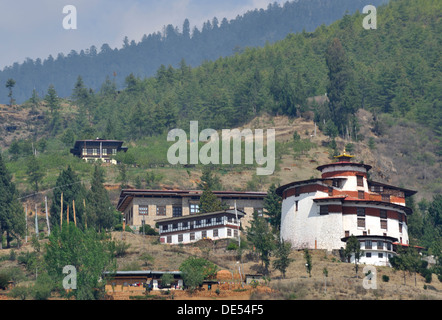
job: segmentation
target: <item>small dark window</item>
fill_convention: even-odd
[[[165,216],[166,214],[166,207],[164,206],[157,206],[157,216]]]
[[[181,217],[182,215],[182,207],[174,206],[173,209],[173,217]]]
[[[383,219],[387,219],[387,210],[381,209],[380,212],[380,218]]]
[[[328,205],[324,205],[320,206],[320,215],[325,215],[329,214]]]
[[[358,176],[360,175],[356,176],[357,178],[357,186],[361,186],[362,187],[364,186],[363,181],[363,176]]]
[[[363,228],[365,228],[365,218],[358,218],[357,221],[357,226]]]
[[[358,199],[365,199],[365,196],[364,191],[358,191]]]
[[[357,216],[365,216],[365,208],[357,208]]]
[[[390,202],[390,195],[388,194],[382,194],[382,201],[385,202]]]

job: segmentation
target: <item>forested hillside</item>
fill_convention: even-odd
[[[140,78],[153,76],[160,65],[178,67],[181,60],[194,67],[198,66],[204,61],[232,55],[236,52],[241,52],[247,47],[259,47],[283,39],[290,33],[302,32],[302,30],[313,31],[322,24],[328,25],[340,18],[347,12],[352,13],[363,8],[367,3],[362,0],[299,0],[287,2],[282,6],[276,3],[270,4],[266,10],[258,9],[249,12],[230,21],[222,17],[215,17],[205,23],[202,27],[191,30],[190,21],[186,19],[181,27],[170,25],[164,26],[163,30],[147,35],[138,43],[128,38],[122,39],[122,48],[112,48],[106,43],[96,45],[78,52],[74,50],[67,54],[60,53],[57,57],[50,56],[34,60],[28,59],[22,63],[18,62],[0,71],[0,102],[9,103],[8,92],[4,85],[8,79],[14,79],[16,83],[14,90],[14,97],[19,105],[30,97],[34,88],[42,98],[50,85],[54,85],[58,95],[65,98],[70,96],[77,77],[81,76],[87,86],[97,92],[107,76],[115,81],[118,89],[124,85],[124,79],[131,73]],[[374,0],[369,3],[376,6],[389,0]]]
[[[362,26],[363,15],[359,13],[348,15],[328,27],[322,26],[312,33],[304,32],[289,37],[273,45],[267,45],[263,48],[247,48],[243,53],[203,63],[200,67],[192,68],[183,60],[177,68],[161,65],[154,77],[141,78],[132,74],[125,78],[125,89],[119,92],[113,79],[108,78],[96,92],[88,88],[82,77],[78,77],[72,89],[71,99],[75,107],[69,109],[70,122],[64,122],[51,101],[50,122],[43,132],[55,136],[67,130],[77,138],[104,137],[126,139],[136,139],[163,133],[174,127],[187,128],[190,120],[198,120],[202,127],[217,129],[236,127],[261,114],[296,116],[312,116],[325,132],[331,136],[340,135],[358,139],[358,124],[353,115],[361,108],[375,113],[375,120],[386,114],[423,123],[440,137],[442,113],[440,82],[441,17],[442,5],[438,0],[394,0],[389,4],[378,8],[378,30],[365,30]],[[306,103],[307,97],[322,96],[327,94],[331,103],[313,106]],[[27,105],[36,105],[39,98],[35,96]],[[376,125],[377,134],[382,134],[382,126]],[[55,88],[50,88],[47,93],[56,94]],[[436,138],[433,145],[439,144]]]

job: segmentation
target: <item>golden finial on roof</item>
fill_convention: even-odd
[[[347,154],[346,152],[346,148],[344,147],[343,153],[341,155],[335,156],[335,158],[340,160],[341,161],[348,161],[352,158],[354,158],[354,156],[352,155]]]

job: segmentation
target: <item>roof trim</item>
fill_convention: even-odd
[[[371,168],[372,170],[372,166],[367,164],[351,162],[347,161],[342,161],[338,162],[326,164],[319,166],[316,168],[317,170],[322,172],[323,169],[327,167],[334,166],[351,165],[360,167],[364,167],[368,172]]]

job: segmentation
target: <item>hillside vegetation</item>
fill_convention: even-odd
[[[22,63],[18,62],[0,71],[0,103],[7,103],[7,90],[3,85],[10,77],[16,81],[14,98],[21,104],[29,98],[34,88],[42,97],[50,85],[53,84],[61,97],[69,97],[78,75],[82,76],[87,86],[98,92],[106,76],[114,79],[119,89],[123,87],[125,78],[132,72],[140,78],[154,76],[160,65],[177,67],[183,58],[187,64],[195,67],[208,60],[214,60],[243,51],[247,47],[257,47],[283,39],[289,34],[304,31],[312,31],[322,24],[327,25],[341,18],[346,12],[352,13],[363,8],[367,3],[363,0],[299,0],[285,2],[282,6],[277,3],[270,3],[266,9],[252,10],[231,20],[221,17],[216,17],[207,21],[199,28],[195,26],[191,31],[191,22],[187,18],[180,27],[169,24],[160,31],[145,36],[138,43],[128,38],[121,39],[122,48],[111,48],[107,43],[94,45],[79,52],[73,50],[67,54],[60,53],[56,57],[50,56],[45,59],[27,59]],[[387,0],[373,0],[369,3],[377,6],[388,1]]]

